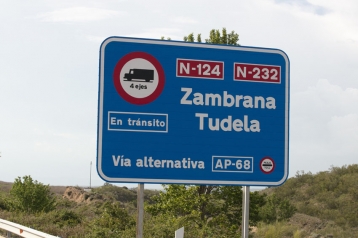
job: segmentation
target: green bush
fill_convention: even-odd
[[[284,199],[279,197],[275,194],[271,194],[270,196],[266,197],[266,204],[260,209],[259,213],[262,221],[268,223],[278,222],[282,221],[286,221],[295,213],[296,209],[293,205],[291,205],[288,199]]]
[[[65,227],[66,226],[70,227],[74,227],[79,224],[80,224],[82,220],[80,215],[73,211],[62,209],[64,210],[60,210],[54,211],[54,215],[55,223],[56,224],[61,228]]]
[[[260,223],[258,227],[257,232],[252,236],[255,238],[269,238],[288,237],[301,238],[308,237],[308,234],[305,232],[300,230],[299,227],[294,226],[290,225],[285,222],[279,222],[271,224],[268,225],[264,223]]]
[[[9,210],[10,208],[9,203],[9,199],[7,195],[5,194],[0,194],[0,210]]]
[[[121,207],[119,202],[110,203],[106,201],[100,209],[100,213],[98,217],[93,220],[89,225],[89,233],[88,237],[120,237],[124,230],[134,227],[136,223],[134,217],[131,216],[126,210]]]
[[[30,213],[43,212],[49,212],[55,208],[55,198],[51,192],[48,185],[44,185],[35,180],[35,181],[29,176],[25,176],[21,179],[20,177],[16,178],[14,183],[10,191],[10,200],[11,198],[10,205],[12,210],[26,212]]]

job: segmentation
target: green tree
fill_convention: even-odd
[[[206,226],[217,226],[219,224],[236,232],[241,224],[242,202],[242,192],[241,187],[235,186],[216,186],[202,185],[198,186],[190,185],[163,185],[165,192],[161,192],[158,196],[154,197],[154,204],[146,207],[147,211],[153,215],[166,214],[170,214],[176,217],[186,217],[186,219],[196,223],[199,228]],[[214,44],[238,45],[239,35],[233,31],[228,33],[225,27],[220,31],[213,28],[209,34],[209,38],[204,40],[207,44]],[[264,197],[267,195],[261,195],[258,193],[252,193],[251,198],[253,202],[250,203],[250,224],[254,225],[257,224],[259,217],[258,213],[260,208],[265,202]],[[183,38],[185,42],[195,42],[194,33],[191,33]],[[197,34],[196,42],[202,43],[201,34]]]
[[[190,230],[199,230],[195,237],[213,237],[213,231],[218,230],[217,227],[219,226],[224,227],[230,238],[237,231],[241,219],[232,219],[237,209],[232,209],[235,211],[226,213],[223,211],[227,211],[232,207],[229,199],[225,201],[225,194],[218,191],[227,187],[213,186],[176,185],[164,185],[164,192],[160,192],[160,194],[153,197],[154,204],[146,206],[146,211],[155,216],[169,216],[173,217],[181,222],[181,225],[186,227]],[[235,190],[241,191],[241,187],[230,187]],[[233,225],[233,229],[229,228]],[[241,200],[240,197],[236,200]],[[235,223],[231,224],[233,220]]]
[[[15,179],[14,183],[10,191],[10,200],[11,208],[14,210],[32,213],[43,212],[49,212],[55,208],[55,198],[50,190],[49,185],[45,185],[35,180],[35,181],[29,176],[24,176],[23,178],[19,177]]]
[[[191,215],[196,217],[201,220],[206,220],[213,209],[211,206],[210,199],[211,190],[215,188],[214,186],[201,186],[181,185],[175,184],[173,185],[163,185],[165,192],[160,192],[160,194],[153,197],[154,203],[153,205],[149,205],[145,208],[153,215],[157,215],[160,213],[167,213],[172,214],[175,216],[182,216]]]
[[[241,224],[242,204],[242,191],[240,186],[207,186],[203,185],[199,186],[191,185],[163,185],[164,191],[158,195],[153,197],[154,204],[146,206],[146,211],[155,216],[162,214],[169,214],[177,218],[185,217],[185,220],[190,223],[195,223],[198,228],[202,228],[206,226],[211,227],[218,226],[219,224],[227,229],[232,229],[233,231],[237,231]],[[255,225],[259,220],[258,212],[260,207],[264,204],[264,195],[263,196],[256,192],[251,193],[250,214],[250,224]]]
[[[122,237],[122,231],[129,229],[135,226],[135,222],[134,217],[130,216],[126,210],[121,207],[119,202],[110,203],[106,201],[100,209],[100,216],[91,223],[89,227],[91,231],[90,237]]]
[[[207,43],[212,44],[216,44],[235,45],[239,45],[238,43],[239,39],[239,35],[233,31],[229,32],[228,34],[226,28],[222,28],[221,34],[218,29],[212,29],[209,34],[209,38],[204,40]],[[194,33],[190,33],[188,36],[184,36],[184,41],[187,42],[195,42],[194,37]],[[201,43],[202,42],[201,38],[201,34],[197,34],[197,42]]]
[[[259,210],[261,218],[264,222],[269,223],[284,221],[288,220],[296,211],[296,208],[292,205],[290,203],[288,199],[279,197],[274,193],[272,194],[266,198],[266,204]]]
[[[161,38],[161,40],[165,40],[165,38],[163,35]],[[166,40],[171,40],[171,38],[169,36]]]
[[[8,210],[9,208],[9,201],[8,203],[9,199],[8,196],[5,195],[0,193],[0,210]]]

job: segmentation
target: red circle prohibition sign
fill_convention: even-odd
[[[270,157],[267,156],[263,158],[260,162],[260,168],[263,173],[268,174],[272,172],[275,168],[275,164],[274,160]]]
[[[147,53],[143,52],[132,52],[122,57],[117,63],[114,69],[113,76],[113,81],[116,89],[119,95],[126,101],[130,103],[138,105],[142,105],[150,103],[154,101],[161,93],[164,88],[165,82],[165,76],[164,71],[161,65],[157,59],[151,55]],[[123,87],[120,81],[122,76],[120,74],[122,69],[126,63],[134,59],[143,59],[149,61],[155,68],[157,72],[158,76],[158,84],[155,90],[151,94],[146,97],[142,98],[138,98],[134,97],[126,92]]]

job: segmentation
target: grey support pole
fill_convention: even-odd
[[[243,186],[243,191],[242,210],[242,238],[248,238],[249,236],[249,208],[250,190],[250,186]]]
[[[92,164],[92,160],[90,163],[90,190],[91,188],[91,176]]]
[[[143,229],[144,211],[144,183],[140,183],[138,184],[137,197],[137,215],[136,234],[136,238],[143,238]]]

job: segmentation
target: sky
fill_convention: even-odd
[[[101,1],[85,0],[52,0],[14,1],[0,0],[0,181],[14,182],[15,177],[29,175],[43,184],[71,186],[90,186],[101,186],[104,182],[96,173],[97,115],[99,59],[100,43],[109,36],[120,36],[158,39],[162,36],[181,41],[184,35],[201,33],[204,40],[212,29],[225,29],[239,33],[239,45],[282,49],[290,58],[290,141],[289,178],[301,171],[315,173],[328,170],[332,166],[341,166],[358,163],[358,1],[352,0],[333,1],[317,0],[256,0],[252,1],[236,0],[219,1],[205,0],[190,1],[140,0],[105,0]],[[160,185],[145,184],[145,188],[160,189]],[[135,188],[138,184],[118,184]]]

